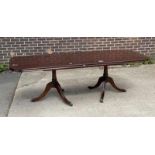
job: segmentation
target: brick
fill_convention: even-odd
[[[0,50],[0,51],[5,50],[8,48],[1,47]]]
[[[17,42],[21,39],[18,38],[11,38],[11,42]]]
[[[150,45],[149,46],[149,47],[154,48],[155,48],[155,43],[154,45],[152,44]]]
[[[5,44],[1,46],[4,48],[12,47],[12,45],[10,44]]]
[[[67,46],[67,48],[74,48],[76,46]]]
[[[108,44],[107,47],[111,47],[116,45],[115,44]]]
[[[26,38],[20,38],[19,40],[24,42],[28,41],[28,38],[24,37]]]
[[[16,49],[12,47],[8,47],[7,49],[8,51],[13,50],[14,50]]]
[[[36,41],[37,38],[35,37],[31,37],[27,40],[31,42],[33,41]]]
[[[25,41],[25,44],[31,44],[33,42],[27,41]]]
[[[50,41],[54,39],[55,38],[47,37],[46,36],[46,40]]]
[[[11,46],[16,48],[17,47],[21,47],[21,44],[12,44]],[[7,45],[6,46],[7,48]]]
[[[29,46],[26,44],[21,44],[23,45],[19,45],[22,47],[24,47],[22,48]]]
[[[15,42],[15,44],[21,44],[19,45],[24,44],[26,44],[22,41],[17,41],[19,42]]]
[[[31,52],[34,53],[38,51],[35,49],[31,50],[30,49],[30,54]]]
[[[36,47],[38,45],[33,43],[28,46],[32,47]]]
[[[6,42],[10,42],[11,40],[11,38],[9,37],[4,37],[3,36],[2,41]]]
[[[7,42],[6,45],[10,45],[15,44],[15,42]]]
[[[29,50],[35,49],[33,48],[35,47],[31,47],[27,46],[23,48]]]
[[[20,47],[16,47],[16,50],[23,50],[25,48],[18,46]]]
[[[47,39],[45,38],[47,37],[38,37],[38,40],[42,41]]]

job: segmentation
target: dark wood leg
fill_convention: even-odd
[[[51,82],[47,84],[45,89],[41,95],[37,97],[32,99],[31,101],[34,102],[38,101],[45,97],[53,86],[52,82]]]
[[[64,95],[63,92],[62,87],[61,89],[60,85],[57,85],[56,88],[60,96],[65,103],[70,106],[73,106],[73,104],[68,100],[67,99]]]
[[[88,86],[89,89],[93,89],[99,87],[103,81],[105,81],[108,76],[108,70],[107,66],[104,66],[104,72],[103,76],[102,76],[99,78],[97,83],[95,84],[97,85],[92,86]]]
[[[104,66],[104,72],[103,76],[99,78],[97,84],[94,86],[90,86],[87,88],[92,89],[99,87],[101,84],[102,82],[103,86],[103,89],[101,95],[100,102],[103,102],[104,97],[105,93],[106,83],[109,82],[113,87],[119,91],[123,92],[127,92],[126,91],[125,89],[118,88],[114,82],[114,80],[110,77],[108,75],[108,66]]]
[[[118,88],[115,83],[113,79],[110,77],[107,78],[107,82],[108,82],[117,90],[121,92],[126,92],[126,90],[124,89]]]
[[[105,81],[101,84],[103,84],[102,87],[102,91],[101,95],[100,102],[103,103],[103,101],[105,93],[106,82]]]
[[[99,81],[95,84],[97,85],[92,86],[88,86],[89,89],[93,89],[99,87],[103,81],[103,77],[101,77],[97,80]]]
[[[57,88],[55,89],[59,92],[58,93],[62,99],[67,105],[72,106],[72,103],[68,100],[67,99],[64,95],[63,93],[64,89],[62,89],[57,79],[56,72],[56,70],[52,70],[52,82],[51,82],[47,84],[45,89],[41,95],[37,97],[32,99],[31,101],[34,102],[38,101],[45,97],[47,95],[51,88]]]

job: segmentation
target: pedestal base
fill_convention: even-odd
[[[56,74],[56,70],[52,70],[52,82],[50,82],[47,84],[45,89],[41,95],[37,97],[32,99],[31,101],[34,102],[38,101],[45,97],[47,95],[51,88],[56,88],[57,91],[60,96],[64,102],[65,103],[70,106],[72,106],[72,103],[68,100],[67,99],[64,95],[63,93],[64,91],[61,87],[58,81],[57,80]]]
[[[108,76],[108,66],[104,66],[104,72],[103,76],[101,76],[98,80],[98,81],[95,86],[90,86],[87,88],[92,89],[99,87],[102,83],[102,91],[100,99],[100,102],[103,102],[103,100],[105,93],[106,83],[108,82],[117,90],[121,92],[126,92],[126,90],[124,89],[120,89],[122,88],[117,87],[114,81],[111,77]]]

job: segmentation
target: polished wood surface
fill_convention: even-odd
[[[13,70],[17,71],[30,70],[39,70],[37,69],[44,70],[49,70],[56,69],[54,70],[63,69],[77,68],[92,67],[108,65],[117,65],[124,64],[130,62],[144,61],[144,60],[148,59],[147,57],[143,55],[136,52],[120,50],[119,51],[115,51],[111,50],[113,51],[102,51],[82,52],[71,52],[63,53],[65,52],[59,53],[48,54],[42,55],[28,56],[24,56],[12,57],[10,60],[10,69]]]

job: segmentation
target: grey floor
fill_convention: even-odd
[[[121,93],[115,90],[109,85],[107,85],[107,90],[105,96],[104,103],[99,102],[101,87],[93,90],[88,90],[87,86],[95,84],[99,76],[103,75],[103,70],[100,68],[93,68],[81,69],[58,71],[58,77],[59,81],[65,90],[65,94],[68,99],[73,103],[73,107],[66,106],[59,97],[55,89],[52,89],[48,95],[45,99],[39,102],[31,103],[30,99],[40,94],[43,90],[45,86],[51,79],[51,72],[27,72],[22,74],[16,90],[15,96],[12,103],[10,107],[8,116],[44,116],[42,117],[49,116],[92,116],[96,117],[103,116],[155,116],[155,65],[144,65],[137,67],[127,67],[111,69],[109,71],[110,76],[112,76],[118,86],[127,90],[127,93]],[[3,84],[3,88],[5,86],[7,82]],[[4,94],[8,92],[5,89]]]
[[[16,87],[20,77],[20,73],[18,73],[6,71],[6,72],[1,73],[0,76],[0,116],[7,116],[9,111],[10,105],[12,104],[13,96],[14,98],[14,93],[16,89]]]

